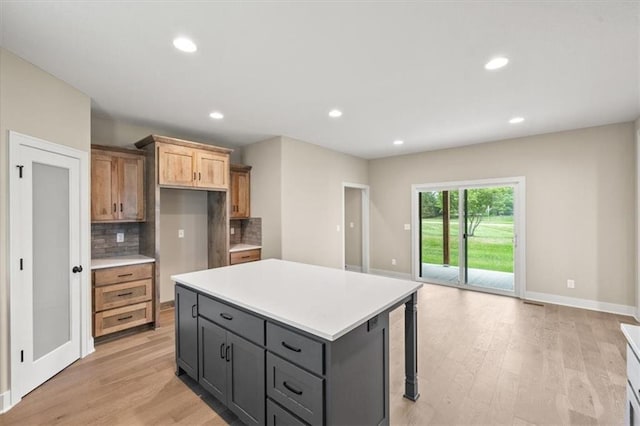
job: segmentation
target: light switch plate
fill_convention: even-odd
[[[124,233],[120,232],[119,231],[116,235],[116,241],[117,243],[121,243],[124,242]]]
[[[184,238],[184,229],[179,229],[178,232],[178,238]]]
[[[404,224],[404,230],[410,230],[410,224]]]
[[[233,235],[235,234],[235,229],[236,228],[232,227],[230,229],[230,234]]]

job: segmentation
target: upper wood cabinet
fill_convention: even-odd
[[[230,175],[231,209],[230,218],[235,219],[250,218],[250,174],[251,166],[238,165],[232,164],[231,166]]]
[[[96,222],[122,222],[145,221],[144,186],[144,174],[145,160],[143,154],[133,151],[95,145],[92,149],[91,166],[91,221]]]
[[[225,190],[229,188],[229,154],[231,150],[208,145],[159,136],[152,135],[140,141],[135,145],[141,148],[151,143],[155,143],[157,151],[158,184],[162,186],[179,187],[186,187],[194,189],[219,190]]]

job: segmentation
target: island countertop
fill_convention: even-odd
[[[422,287],[422,283],[273,259],[259,261],[171,276],[176,282],[206,294],[307,332],[329,341],[334,341],[376,315],[385,311],[402,301]]]

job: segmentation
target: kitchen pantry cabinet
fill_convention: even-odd
[[[242,219],[250,217],[250,174],[251,166],[232,164],[230,170],[231,211],[230,218],[233,219]]]
[[[197,381],[206,390],[223,403],[247,425],[263,425],[265,421],[265,349],[261,346],[264,342],[264,321],[254,316],[196,293],[181,286],[175,286],[176,313],[176,359],[178,367]],[[248,338],[260,345],[250,342]]]
[[[145,159],[142,153],[130,150],[115,149],[108,147],[93,146],[92,150],[91,163],[91,222],[128,222],[145,220],[144,185],[144,177]]]
[[[99,269],[93,270],[93,302],[94,324],[94,337],[98,337],[115,332],[153,322],[153,262],[126,266]]]
[[[157,143],[158,151],[158,185],[188,187],[198,189],[227,189],[229,185],[228,169],[229,171],[228,153],[195,148],[186,146],[166,143]]]

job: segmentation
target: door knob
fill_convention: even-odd
[[[77,265],[79,266],[75,266],[72,268],[72,272],[74,273],[78,273],[83,271],[83,269],[81,265]]]

